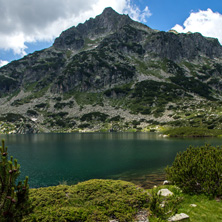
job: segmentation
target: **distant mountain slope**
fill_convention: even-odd
[[[51,47],[28,55],[21,59],[10,63],[0,69],[0,132],[26,133],[43,132],[67,132],[83,130],[92,131],[101,130],[105,131],[110,130],[153,130],[157,126],[198,126],[212,128],[221,128],[222,118],[220,114],[222,80],[222,47],[217,39],[207,38],[198,33],[178,34],[171,32],[159,32],[132,20],[126,15],[120,15],[110,8],[106,8],[102,14],[79,25],[62,32]]]

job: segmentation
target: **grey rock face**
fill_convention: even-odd
[[[88,37],[89,39],[97,38],[106,34],[117,31],[118,30],[125,25],[133,23],[133,22],[128,16],[124,15],[120,15],[117,13],[111,8],[106,8],[101,15],[98,16],[94,19],[90,19],[83,24],[79,24],[77,27],[72,27],[61,34],[60,37],[56,39],[53,45],[56,49],[70,49],[77,50],[83,47],[84,43],[84,39]]]
[[[210,58],[218,57],[222,57],[222,48],[220,44],[217,39],[203,37],[200,33],[186,34],[178,34],[162,32],[158,32],[151,35],[144,47],[147,51],[151,53],[155,53],[158,57],[167,58],[177,62],[183,60],[181,59],[186,59],[191,61],[203,55]]]

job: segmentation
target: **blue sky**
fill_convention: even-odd
[[[166,31],[170,29],[176,25],[174,24],[180,24],[181,26],[184,22],[189,16],[192,11],[194,12],[198,12],[200,10],[207,10],[209,7],[212,11],[221,13],[222,15],[222,1],[220,0],[136,0],[132,1],[134,2],[140,6],[140,8],[144,8],[147,4],[152,14],[147,20],[146,24],[152,28],[164,31]]]
[[[84,21],[101,13],[105,7],[111,6],[118,12],[127,14],[135,20],[142,22],[152,28],[163,31],[167,31],[173,28],[179,32],[199,32],[206,36],[217,37],[222,45],[222,4],[221,0],[148,0],[111,0],[107,1],[101,0],[47,0],[0,0],[0,11],[1,15],[0,26],[0,66],[4,65],[13,60],[22,58],[25,55],[52,45],[55,38],[64,30],[72,26]]]

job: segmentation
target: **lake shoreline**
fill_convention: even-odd
[[[45,187],[51,185],[57,185],[65,181],[69,184],[73,184],[95,178],[104,179],[122,179],[135,182],[140,186],[146,187],[146,183],[153,185],[158,185],[159,169],[162,173],[167,165],[171,165],[177,153],[186,150],[190,145],[199,146],[208,143],[216,146],[221,144],[221,139],[215,138],[166,138],[157,133],[101,133],[59,133],[41,134],[9,135],[0,135],[0,139],[5,139],[6,146],[10,147],[10,155],[16,157],[22,166],[21,177],[29,176],[30,180],[30,187]],[[151,176],[154,178],[149,177],[149,174],[158,174]],[[152,183],[153,179],[156,184]]]
[[[222,130],[220,129],[213,129],[193,127],[180,127],[176,128],[171,128],[163,130],[162,132],[165,136],[169,137],[188,138],[199,138],[216,137],[222,137]]]
[[[53,130],[49,132],[26,133],[17,133],[14,131],[9,131],[4,133],[0,129],[0,135],[29,135],[50,134],[69,134],[76,133],[83,134],[90,133],[88,134],[99,133],[157,133],[161,136],[163,137],[178,138],[213,138],[215,137],[222,138],[222,129],[212,129],[197,127],[170,127],[158,125],[154,125],[156,126],[151,126],[147,128],[135,128],[121,129],[123,128],[117,129],[108,128],[106,129],[101,129],[95,128],[97,129],[92,129],[84,128],[86,129],[62,130]]]

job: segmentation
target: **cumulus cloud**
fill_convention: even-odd
[[[147,21],[146,19],[152,15],[147,5],[143,11],[141,11],[137,5],[133,4],[131,4],[131,1],[127,1],[127,3],[123,11],[125,15],[126,14],[130,14],[128,15],[134,20],[141,22],[145,22]]]
[[[188,18],[187,18],[183,24],[183,26],[176,24],[172,29],[176,30],[176,31],[181,33],[181,32],[185,33],[190,31],[191,32],[198,32],[205,36],[210,37],[218,38],[218,39],[222,45],[222,14],[221,14],[217,12],[213,12],[210,8],[205,11],[200,10],[197,12],[192,12]]]
[[[0,0],[0,12],[1,16],[0,23],[0,48],[6,50],[12,49],[14,53],[22,56],[26,54],[25,50],[27,49],[26,43],[31,43],[39,41],[45,41],[52,42],[54,38],[58,36],[64,30],[72,26],[83,22],[91,17],[94,17],[102,12],[105,7],[111,7],[119,13],[126,13],[134,19],[142,22],[146,21],[146,18],[151,15],[151,14],[147,6],[144,10],[140,10],[136,5],[131,4],[130,0],[111,0],[107,1],[101,0],[50,0],[27,0]]]
[[[10,62],[6,61],[0,60],[0,67],[1,67],[8,64]]]

